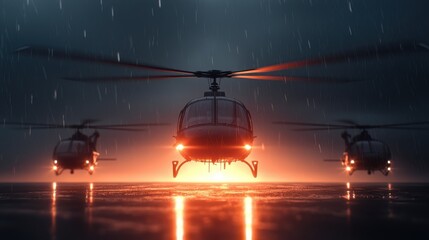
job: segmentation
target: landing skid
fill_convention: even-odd
[[[382,169],[382,170],[379,171],[385,176],[389,176],[387,175],[391,172],[386,169]]]
[[[250,168],[250,169],[255,179],[257,177],[258,167],[258,161],[252,161],[251,164],[248,162],[244,160],[237,160],[244,163]],[[179,164],[179,161],[172,161],[173,169],[173,177],[176,178],[181,167],[186,163],[191,161],[193,160],[185,160]]]
[[[61,175],[64,170],[62,167],[61,169],[60,169],[56,171],[55,172],[56,177],[57,176]]]

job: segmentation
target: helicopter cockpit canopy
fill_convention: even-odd
[[[364,157],[365,156],[370,156],[375,155],[383,159],[389,159],[391,158],[391,154],[390,150],[387,145],[382,142],[374,140],[369,140],[371,141],[359,141],[353,144],[350,149],[350,152],[352,155]]]
[[[89,153],[90,149],[86,141],[76,140],[72,140],[66,139],[68,140],[63,140],[59,142],[55,148],[54,153],[56,155],[60,155],[58,156],[65,155],[69,155],[84,154]]]
[[[250,131],[252,131],[252,124],[250,114],[243,104],[236,100],[223,97],[209,97],[205,98],[201,98],[188,103],[182,111],[179,117],[178,128],[179,131],[191,127],[203,125],[223,125],[237,127]]]

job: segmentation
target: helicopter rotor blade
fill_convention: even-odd
[[[368,128],[381,128],[398,127],[412,126],[421,125],[429,125],[429,121],[418,121],[420,122],[416,122],[398,123],[388,124],[372,125],[368,125]]]
[[[157,75],[137,76],[116,77],[100,77],[84,78],[68,77],[64,77],[62,78],[69,81],[88,82],[109,82],[130,81],[135,81],[152,80],[167,79],[188,78],[193,78],[197,76],[188,74],[186,75]]]
[[[167,126],[171,124],[165,123],[136,123],[134,124],[120,124],[102,125],[93,125],[93,127],[106,127],[119,128],[136,127],[142,127],[159,126]]]
[[[50,57],[60,59],[91,62],[105,64],[127,67],[159,71],[189,74],[193,74],[193,72],[184,70],[169,68],[147,64],[143,63],[121,60],[119,53],[118,53],[116,58],[94,55],[87,54],[71,50],[63,50],[44,47],[34,46],[25,46],[15,50],[14,52],[20,54],[42,56]]]
[[[360,82],[361,80],[346,79],[336,78],[318,77],[298,76],[284,76],[262,75],[249,75],[235,74],[230,76],[230,78],[248,79],[257,80],[279,81],[304,81],[318,83],[345,83],[356,82]]]
[[[47,130],[62,129],[59,127],[49,127],[35,126],[27,125],[29,126],[15,127],[11,127],[11,129],[20,130]]]
[[[352,120],[348,119],[338,119],[340,120],[336,120],[336,122],[345,124],[353,126],[358,126],[360,125],[356,122]]]
[[[324,162],[341,162],[341,160],[339,159],[323,159]]]
[[[98,122],[101,120],[95,119],[84,119],[81,121],[81,125],[83,126]]]
[[[123,128],[107,127],[89,127],[90,129],[101,130],[105,130],[120,131],[137,132],[144,132],[148,131],[148,129],[142,128]]]
[[[273,124],[284,125],[300,126],[307,127],[311,128],[304,128],[292,129],[295,131],[317,131],[330,130],[353,129],[386,129],[409,130],[424,130],[429,129],[421,126],[419,127],[410,127],[412,126],[425,125],[429,125],[429,121],[412,122],[404,123],[389,124],[373,125],[361,125],[354,123],[356,122],[345,120],[347,121],[340,121],[347,124],[333,124],[313,123],[299,122],[277,121],[273,122]]]
[[[22,127],[29,127],[34,128],[38,127],[53,128],[74,128],[75,125],[71,125],[53,124],[38,123],[24,122],[3,122],[2,124],[4,125]],[[78,126],[77,124],[76,126]]]
[[[115,161],[118,159],[114,158],[97,158],[97,161]]]
[[[309,131],[325,131],[336,130],[340,130],[347,129],[347,127],[323,127],[319,128],[303,128],[293,129],[293,131],[298,131],[302,132]]]
[[[278,64],[251,69],[233,72],[233,74],[246,74],[263,73],[272,72],[311,66],[335,63],[345,62],[358,60],[362,59],[366,59],[382,57],[391,55],[408,53],[415,52],[425,51],[429,50],[427,46],[423,43],[407,42],[402,43],[398,43],[374,46],[369,46],[353,50],[335,54],[317,57],[298,61],[292,61]]]
[[[139,132],[146,132],[147,130],[148,129],[138,128],[123,128],[105,127],[98,127],[86,126],[81,128],[82,129],[86,129],[105,130],[122,131]],[[43,127],[33,126],[35,127],[29,126],[25,126],[23,127],[12,127],[12,129],[21,130],[46,130],[65,129],[62,127]],[[70,127],[69,127],[71,129],[75,129]]]
[[[282,125],[286,125],[301,126],[316,127],[335,128],[346,128],[350,127],[348,125],[332,124],[315,123],[301,122],[282,121],[274,121],[273,124]]]
[[[419,127],[377,127],[375,128],[382,129],[397,130],[429,130],[429,128]]]
[[[145,123],[123,124],[115,124],[93,125],[85,125],[84,123],[90,121],[83,121],[82,124],[67,125],[55,124],[34,123],[28,122],[4,122],[3,125],[6,126],[11,126],[15,129],[33,129],[37,130],[58,129],[101,129],[105,130],[134,131],[147,131],[147,128],[134,128],[137,127],[162,126],[166,126],[170,124],[166,123]]]

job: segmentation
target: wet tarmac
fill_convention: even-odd
[[[212,184],[161,183],[43,183],[19,184],[4,183],[0,185],[0,239],[167,239],[171,240],[212,239],[403,239],[429,239],[429,184],[362,184],[345,183],[327,184],[290,183]]]

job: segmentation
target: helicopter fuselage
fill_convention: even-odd
[[[388,175],[391,170],[391,153],[389,147],[384,143],[377,140],[369,139],[367,140],[361,140],[355,141],[349,144],[345,151],[341,160],[343,165],[348,173],[352,175],[354,171],[363,170],[367,171],[369,175],[370,174],[375,171],[381,171],[384,175]]]
[[[230,163],[236,161],[241,161],[246,163],[251,169],[255,177],[257,172],[252,168],[257,166],[257,162],[253,161],[253,166],[245,161],[246,157],[250,154],[252,147],[254,137],[251,117],[249,112],[243,104],[237,100],[225,97],[223,92],[209,92],[202,98],[192,100],[184,107],[179,116],[175,147],[186,161],[193,161],[219,163]],[[173,162],[173,176],[177,175],[176,167],[177,163]]]
[[[63,170],[69,169],[73,173],[75,169],[80,169],[87,170],[91,175],[94,171],[94,169],[97,164],[97,159],[99,154],[91,145],[90,141],[78,140],[67,139],[59,142],[56,146],[54,150],[53,157],[53,169],[56,174],[57,175],[61,174]]]

